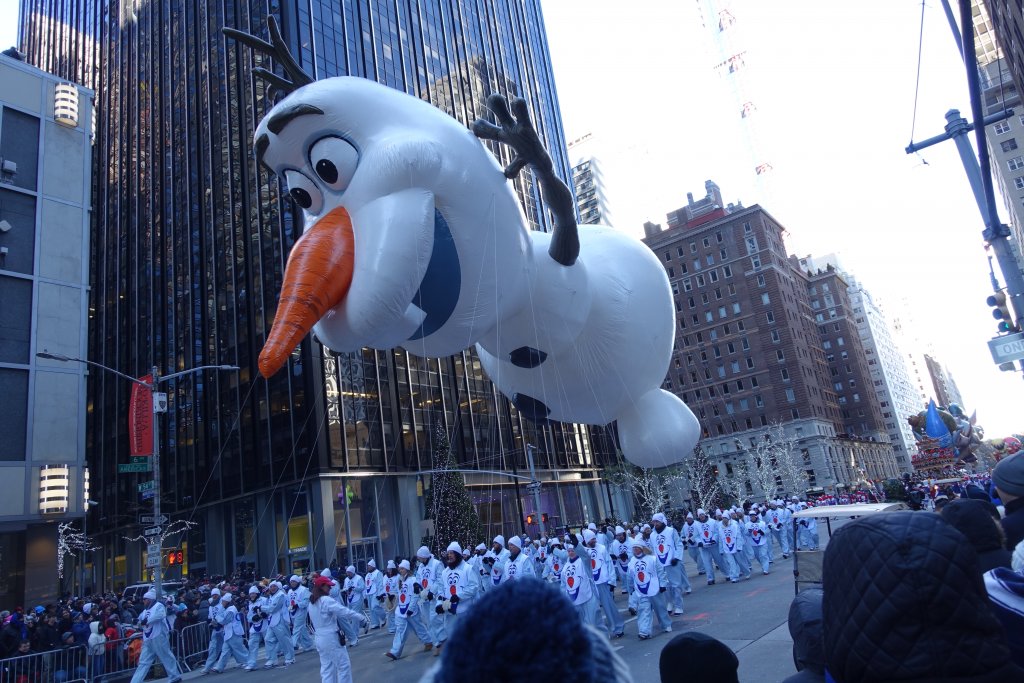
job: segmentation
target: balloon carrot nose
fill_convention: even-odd
[[[260,354],[258,364],[260,372],[267,379],[284,365],[289,355],[320,319],[333,307],[344,300],[352,281],[354,265],[354,240],[350,216],[344,208],[338,207],[316,222],[295,244],[288,258],[278,306],[271,331]]]

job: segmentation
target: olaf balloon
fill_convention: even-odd
[[[478,119],[471,130],[424,101],[366,79],[342,76],[313,82],[287,52],[274,20],[270,20],[271,43],[227,28],[226,34],[277,59],[289,78],[258,69],[253,71],[287,94],[259,123],[254,137],[257,161],[286,181],[291,197],[305,212],[305,230],[289,257],[276,318],[258,364],[264,377],[277,372],[311,328],[323,343],[337,352],[401,347],[418,356],[447,356],[474,345],[487,375],[526,418],[604,425],[616,421],[622,452],[634,464],[650,468],[678,462],[692,452],[701,431],[695,416],[678,397],[661,389],[672,353],[675,320],[667,275],[653,253],[636,239],[606,227],[576,225],[571,193],[556,175],[530,121],[526,102],[493,95],[487,100],[499,126]],[[555,218],[553,233],[531,231],[509,182],[529,163]],[[518,156],[504,171],[478,137],[510,145]]]

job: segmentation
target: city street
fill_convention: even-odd
[[[685,615],[672,618],[675,633],[697,630],[722,640],[736,652],[740,662],[740,683],[776,683],[794,672],[791,641],[786,623],[789,604],[793,597],[792,559],[776,565],[769,576],[761,575],[756,566],[752,579],[735,584],[723,583],[720,576],[715,586],[708,586],[687,557],[687,567],[694,592],[685,599]],[[384,680],[415,680],[435,662],[435,658],[418,646],[414,636],[407,643],[404,657],[395,663],[383,656],[391,643],[391,636],[382,629],[361,637],[357,647],[349,649],[355,681]],[[613,646],[628,664],[637,683],[659,681],[658,663],[660,650],[675,634],[660,634],[647,641],[639,641],[634,618],[627,620],[625,637],[613,642]],[[315,652],[298,655],[296,664],[287,671],[287,677],[313,681],[319,674],[319,661]],[[285,671],[247,673],[231,667],[217,679],[227,683],[244,680],[249,683],[279,675]],[[628,619],[625,595],[616,595],[617,603]],[[185,676],[189,678],[201,675],[194,672]]]

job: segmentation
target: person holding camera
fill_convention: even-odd
[[[308,616],[314,632],[314,643],[320,658],[322,683],[352,683],[351,664],[347,651],[344,635],[340,627],[341,622],[349,620],[364,624],[368,621],[361,612],[349,609],[330,596],[330,591],[334,584],[333,580],[325,576],[317,576],[313,583]]]
[[[168,637],[167,615],[164,605],[157,601],[156,594],[152,589],[143,595],[144,608],[139,617],[139,625],[143,632],[143,642],[138,666],[130,683],[143,683],[154,661],[159,659],[169,678],[169,683],[177,683],[182,680],[176,660],[170,649]]]
[[[246,671],[254,671],[257,666],[257,657],[260,645],[265,642],[266,634],[268,630],[265,615],[263,611],[267,603],[267,599],[261,595],[257,586],[253,585],[248,589],[247,620],[249,625],[248,656],[245,668]]]
[[[430,635],[419,616],[419,596],[423,591],[421,585],[411,571],[409,560],[402,560],[398,566],[398,577],[399,581],[396,600],[397,604],[394,612],[396,629],[391,650],[384,654],[393,661],[401,657],[410,627],[424,645],[432,644]]]
[[[288,598],[291,621],[292,645],[296,648],[297,654],[312,649],[313,645],[307,622],[307,615],[311,592],[302,583],[302,579],[297,575],[291,575],[289,582]]]
[[[263,668],[270,669],[277,665],[278,653],[282,654],[284,659],[284,666],[289,666],[293,664],[295,659],[295,651],[292,645],[290,621],[285,594],[280,583],[275,580],[270,583],[268,589],[269,596],[264,611],[267,616],[267,626],[269,630],[266,640],[267,660]]]

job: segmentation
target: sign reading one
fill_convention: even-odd
[[[988,343],[994,362],[998,364],[1024,359],[1024,332],[997,337],[992,339]]]

